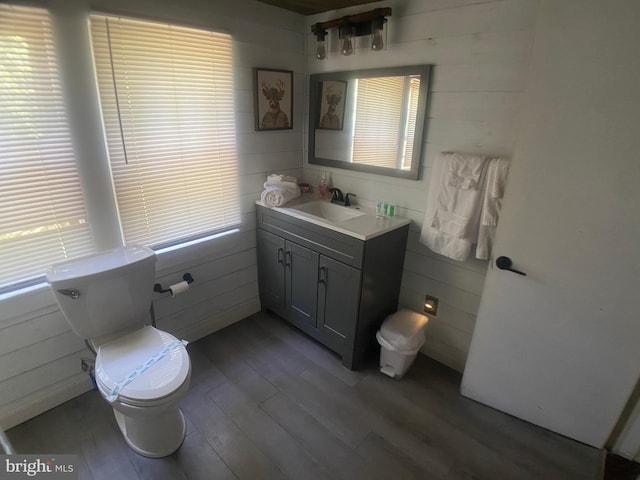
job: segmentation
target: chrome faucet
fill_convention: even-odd
[[[340,189],[336,188],[331,188],[328,190],[332,195],[331,202],[340,205],[347,206],[351,206],[350,200],[349,196],[357,196],[352,193],[348,193],[344,194]]]

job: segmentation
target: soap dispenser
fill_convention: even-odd
[[[325,199],[328,197],[329,181],[328,173],[325,171],[323,171],[320,178],[318,190],[319,192],[319,196],[321,199]]]

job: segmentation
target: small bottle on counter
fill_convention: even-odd
[[[326,171],[323,171],[320,178],[318,190],[319,192],[319,198],[324,199],[328,198],[328,194],[329,184],[328,175]]]
[[[379,218],[387,218],[395,216],[395,211],[396,205],[392,204],[387,201],[377,201],[376,206],[376,216]]]

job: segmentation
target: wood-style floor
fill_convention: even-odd
[[[108,404],[93,390],[7,432],[18,453],[79,453],[79,479],[111,480],[245,479],[349,479],[477,479],[488,480],[519,479],[599,479],[600,455],[598,451],[459,396],[460,375],[420,354],[404,379],[397,381],[380,374],[375,365],[355,373],[342,367],[337,357],[278,318],[262,312],[189,345],[193,369],[191,389],[181,405],[188,420],[188,434],[182,447],[170,457],[154,460],[138,456],[125,445]]]

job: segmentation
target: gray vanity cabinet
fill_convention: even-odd
[[[408,225],[369,240],[363,241],[261,206],[257,206],[258,227],[257,240],[260,297],[263,309],[271,310],[340,355],[345,366],[352,369],[361,366],[366,354],[375,348],[375,332],[386,316],[396,310],[397,306],[408,227]]]
[[[272,310],[335,351],[341,352],[348,336],[353,335],[353,326],[357,311],[357,300],[359,292],[360,271],[336,261],[307,248],[263,230],[258,230],[258,239],[261,300],[264,307]]]
[[[354,338],[360,288],[360,271],[325,256],[321,254],[320,259],[318,294],[318,320],[319,340],[333,350],[341,353],[348,339]],[[351,352],[347,351],[343,353],[343,360],[350,361]]]
[[[317,287],[319,254],[311,250],[290,241],[285,241],[284,265],[285,275],[285,308],[293,322],[303,328],[316,328],[317,308]]]
[[[282,314],[285,309],[285,275],[284,262],[285,240],[282,238],[264,231],[258,229],[258,250],[260,253],[258,257],[259,285],[261,302],[277,313]]]

